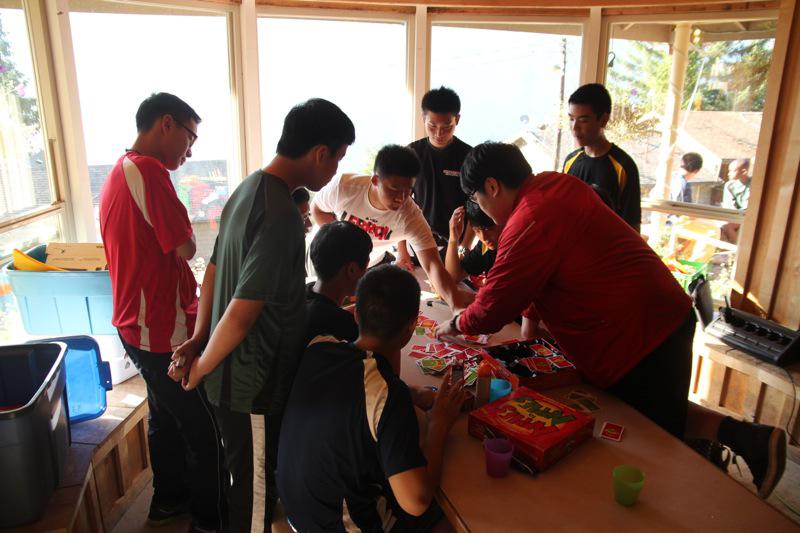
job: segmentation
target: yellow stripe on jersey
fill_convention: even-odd
[[[620,195],[624,189],[626,185],[627,179],[627,175],[625,170],[621,164],[615,159],[610,155],[608,157],[612,164],[617,174],[618,178],[618,183]]]
[[[577,154],[565,162],[562,173],[568,173],[571,167],[578,158],[579,157],[584,153],[581,149]]]

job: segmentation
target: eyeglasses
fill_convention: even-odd
[[[176,125],[177,124],[185,130],[190,136],[190,148],[194,144],[198,137],[197,133],[196,133],[189,128],[178,120],[175,120]]]

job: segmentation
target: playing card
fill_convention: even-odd
[[[427,351],[427,347],[426,345],[422,345],[416,344],[411,346],[413,351],[421,352],[425,352]]]
[[[477,366],[469,369],[465,369],[464,382],[464,386],[471,386],[476,382],[477,378]]]
[[[424,358],[428,356],[426,353],[413,350],[409,353],[409,356],[419,359]]]
[[[603,438],[614,441],[618,442],[622,440],[624,430],[624,426],[617,424],[609,422],[605,422],[602,427],[600,435]]]
[[[432,371],[436,373],[441,372],[448,366],[448,362],[443,359],[432,357],[427,357],[417,360],[417,364],[424,370],[428,370]]]
[[[425,328],[418,326],[415,329],[415,334],[421,336],[426,334],[426,332]]]
[[[569,368],[574,366],[572,363],[563,358],[553,357],[549,359],[550,364],[557,368]]]

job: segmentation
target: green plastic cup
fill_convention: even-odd
[[[637,500],[644,483],[645,477],[644,473],[638,468],[628,465],[618,465],[613,470],[613,485],[615,500],[622,505],[627,506],[631,506],[635,504]]]

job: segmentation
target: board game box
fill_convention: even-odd
[[[580,443],[592,437],[594,425],[594,417],[568,407],[559,402],[525,387],[520,387],[509,395],[470,412],[468,418],[468,433],[481,440],[486,436],[505,437],[515,445],[514,458],[540,471],[544,470],[570,452]]]

